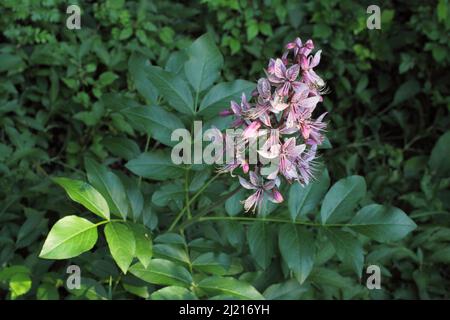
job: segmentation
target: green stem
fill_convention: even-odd
[[[194,108],[195,112],[197,112],[198,106],[197,107],[199,95],[199,90],[197,90],[195,97],[194,104]]]
[[[308,226],[319,227],[345,227],[350,225],[348,224],[323,224],[305,221],[293,221],[288,219],[274,218],[269,218],[247,217],[239,217],[217,216],[213,216],[209,217],[202,217],[194,218],[189,221],[183,226],[186,227],[192,224],[200,222],[209,221],[244,221],[251,222],[258,221],[265,222],[284,223],[288,223]]]
[[[148,151],[150,140],[150,136],[151,135],[147,134],[147,138],[145,147],[144,152],[144,153]],[[138,187],[140,187],[142,182],[142,177],[141,175],[138,179]]]
[[[186,170],[185,181],[185,198],[187,210],[187,215],[189,220],[190,219],[192,218],[192,214],[190,208],[189,191],[189,173],[190,169],[188,169]]]
[[[111,219],[109,220],[104,220],[99,222],[95,224],[96,227],[101,225],[106,224],[110,222],[127,222],[121,219]]]
[[[431,211],[427,212],[424,212],[410,215],[411,218],[420,218],[434,215],[445,214],[450,214],[450,212],[444,211]]]
[[[177,229],[181,230],[192,221],[197,221],[199,218],[204,216],[210,212],[216,207],[222,204],[228,199],[234,195],[241,190],[240,188],[236,188],[236,189],[226,194],[215,200],[212,204],[201,211],[191,219],[185,221],[180,225],[179,225]]]
[[[187,209],[201,194],[220,174],[221,173],[218,173],[213,177],[200,188],[198,192],[191,198],[187,204],[178,214],[170,226],[168,230],[169,232],[173,230],[173,229],[181,218],[184,213]]]

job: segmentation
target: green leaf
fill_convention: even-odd
[[[231,259],[229,255],[223,253],[219,253],[207,252],[197,257],[192,263],[192,267],[197,270],[215,275],[225,275],[229,269],[231,265]]]
[[[447,0],[440,0],[438,1],[437,10],[436,8],[437,13],[438,21],[442,22],[446,21],[448,14],[448,4]]]
[[[327,25],[322,23],[318,23],[314,25],[313,29],[313,33],[314,37],[320,38],[324,38],[325,39],[330,37],[333,32],[333,30]]]
[[[148,203],[144,203],[144,206],[142,212],[142,218],[144,226],[151,230],[154,230],[158,225],[158,215],[152,209],[151,205]]]
[[[36,299],[39,300],[59,300],[59,293],[55,285],[48,283],[43,283],[37,288]]]
[[[247,27],[247,37],[248,41],[250,41],[252,40],[258,35],[259,31],[258,23],[254,20],[250,20],[250,22],[248,26]]]
[[[83,181],[60,177],[61,178],[53,178],[52,180],[59,185],[64,188],[70,198],[74,201],[82,205],[90,211],[102,218],[109,220],[110,218],[110,213],[108,205],[104,197],[93,187],[89,184]]]
[[[294,274],[301,285],[306,280],[313,268],[315,251],[314,239],[311,234],[306,228],[292,224],[285,224],[279,228],[279,246],[282,257]]]
[[[155,191],[152,196],[152,202],[156,205],[162,207],[168,205],[169,202],[175,202],[173,201],[183,200],[185,196],[185,192],[183,187],[179,184],[175,183],[176,184],[165,184],[161,186],[159,190]]]
[[[101,87],[106,86],[111,84],[118,78],[117,74],[114,73],[110,71],[108,71],[101,74],[96,84]]]
[[[20,70],[24,68],[25,68],[25,64],[21,57],[19,55],[6,53],[4,54],[0,54],[0,72],[7,71],[13,71]]]
[[[303,294],[308,291],[309,287],[300,285],[294,278],[285,282],[271,285],[263,293],[264,297],[268,300],[300,300]]]
[[[171,261],[160,259],[152,259],[146,269],[140,262],[135,264],[129,269],[130,273],[143,280],[150,283],[155,284],[168,286],[172,285],[185,287],[189,287],[192,282],[192,277],[190,273],[183,267],[178,265]]]
[[[72,215],[63,218],[56,222],[50,231],[40,253],[39,257],[47,259],[66,259],[78,256],[78,255],[91,249],[95,244],[97,240],[97,225],[92,223],[86,219]]]
[[[327,287],[331,286],[339,288],[344,289],[351,287],[352,283],[351,278],[344,277],[335,271],[328,268],[315,268],[310,277],[311,282],[322,285]]]
[[[136,250],[136,242],[133,233],[128,226],[123,223],[117,222],[111,222],[106,225],[104,230],[106,239],[112,256],[122,271],[126,274],[129,267],[134,257]]]
[[[418,93],[419,93],[421,89],[420,85],[418,81],[414,79],[410,80],[409,80],[398,87],[391,105],[394,106],[399,104],[413,97]]]
[[[38,228],[41,223],[43,219],[43,214],[32,209],[26,208],[24,210],[27,218],[24,222],[20,227],[20,228],[17,232],[17,239],[16,243],[20,242],[22,240],[32,233],[37,228]]]
[[[189,58],[185,52],[186,51],[178,51],[171,53],[167,61],[164,69],[175,74],[178,74],[182,72],[184,68],[185,63],[188,59]]]
[[[12,298],[15,299],[15,298],[25,294],[30,290],[32,285],[32,281],[29,274],[25,273],[17,273],[12,276],[9,283],[9,288],[11,292]]]
[[[244,197],[246,193],[246,191],[245,190],[241,190],[225,201],[225,209],[228,215],[233,216],[235,216],[244,211],[243,206],[241,202]]]
[[[127,196],[130,206],[131,214],[132,212],[133,221],[137,222],[142,215],[144,207],[144,197],[141,191],[139,184],[138,179],[134,177],[127,177],[123,175],[120,177],[124,184],[126,190]]]
[[[327,170],[325,169],[318,180],[312,182],[305,186],[298,183],[293,184],[290,188],[288,204],[290,215],[293,221],[295,221],[299,215],[303,217],[312,212],[322,199],[329,187],[330,183],[330,178]]]
[[[202,170],[195,172],[195,173],[192,178],[188,188],[189,192],[195,192],[199,190],[205,183],[206,181],[210,176],[210,170]]]
[[[209,34],[205,34],[193,42],[191,46],[186,49],[186,52],[189,58],[184,67],[185,74],[197,96],[202,91],[211,86],[220,76],[220,71],[223,66],[224,61],[222,55],[211,36]]]
[[[193,97],[188,85],[183,78],[172,73],[164,70],[158,67],[150,66],[147,75],[152,83],[163,97],[167,100],[170,105],[178,111],[185,114],[191,115],[195,114]]]
[[[132,294],[142,298],[147,299],[151,296],[150,295],[148,291],[148,286],[146,285],[141,286],[137,286],[126,283],[122,283],[124,289],[128,292]]]
[[[197,300],[197,297],[189,290],[183,287],[175,286],[169,286],[156,291],[151,294],[150,296],[152,300]]]
[[[325,230],[326,235],[333,245],[340,260],[352,268],[359,277],[361,277],[364,262],[364,258],[363,249],[361,244],[356,237],[355,237],[348,232],[330,228]]]
[[[67,290],[72,294],[76,296],[76,297],[83,298],[90,300],[107,300],[107,294],[105,288],[98,282],[92,279],[83,277],[82,276],[79,290],[75,288]]]
[[[155,239],[155,242],[160,243],[170,244],[177,245],[184,247],[187,245],[185,239],[180,235],[176,233],[169,232],[158,235]]]
[[[433,173],[435,173],[437,176],[444,177],[450,176],[450,160],[449,162],[450,156],[450,131],[445,132],[438,140],[434,146],[431,155],[429,159],[429,165]]]
[[[372,204],[364,207],[360,210],[350,222],[351,229],[367,236],[380,242],[397,241],[405,237],[409,233],[414,230],[417,226],[403,211],[398,208],[380,205],[378,204]]]
[[[149,72],[148,68],[150,64],[146,58],[142,55],[135,52],[130,57],[128,63],[128,69],[133,80],[137,90],[148,102],[152,103],[156,103],[158,95],[157,89],[155,87],[149,80],[147,77],[147,73]]]
[[[143,153],[137,158],[126,163],[126,167],[132,172],[137,175],[142,177],[151,179],[164,181],[168,179],[172,179],[177,178],[184,175],[184,170],[179,166],[173,163],[169,154],[162,152],[157,151],[153,152],[149,152]]]
[[[321,209],[321,217],[322,223],[342,221],[349,217],[352,213],[352,211],[366,194],[366,184],[364,178],[360,176],[351,176],[340,180],[332,186],[325,196]]]
[[[91,158],[85,157],[85,166],[87,173],[88,180],[105,198],[112,213],[120,216],[124,219],[127,217],[129,208],[124,187],[119,177],[109,170],[104,166],[99,164]]]
[[[6,267],[2,267],[2,269],[0,269],[0,282],[7,281],[8,281],[16,274],[21,273],[30,274],[30,272],[29,268],[23,265],[12,265],[14,266]]]
[[[433,252],[429,259],[433,262],[447,264],[447,265],[450,264],[450,247],[446,247],[446,248],[437,249],[437,250]]]
[[[133,232],[136,243],[136,256],[143,266],[147,267],[151,260],[153,253],[152,245],[152,241],[150,233],[144,226],[137,224],[131,224],[131,228]]]
[[[236,81],[221,83],[216,85],[209,90],[202,100],[199,109],[200,115],[204,116],[208,118],[215,117],[219,114],[219,112],[230,107],[230,101],[233,100],[240,102],[241,96],[244,92],[249,98],[251,91],[256,87],[255,83],[244,80],[234,80]]]
[[[186,266],[190,265],[190,259],[187,253],[184,248],[175,245],[169,244],[155,244],[153,247],[153,253],[155,257],[174,261],[174,262],[183,264]]]
[[[230,277],[225,277],[213,276],[205,278],[198,283],[198,287],[203,290],[209,293],[216,294],[223,294],[232,296],[236,297],[240,299],[251,300],[263,300],[264,298],[254,287],[247,283]]]
[[[275,254],[276,240],[272,227],[268,224],[264,222],[254,222],[249,228],[247,234],[248,242],[251,254],[253,258],[257,265],[263,269],[265,269],[270,265],[272,258]]]
[[[140,154],[140,150],[138,144],[134,141],[130,139],[123,137],[107,137],[102,140],[102,144],[115,156],[128,160],[132,159],[136,157]]]
[[[132,107],[123,109],[120,111],[132,124],[136,128],[142,132],[149,133],[156,140],[168,146],[174,146],[178,141],[171,141],[171,135],[174,130],[184,128],[183,124],[173,113],[170,113],[158,106],[134,106]]]

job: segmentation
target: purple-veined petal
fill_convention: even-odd
[[[290,81],[294,81],[296,80],[298,76],[300,71],[300,66],[297,64],[295,64],[288,69],[287,68],[286,74],[286,78]]]
[[[244,187],[246,189],[253,190],[257,189],[257,187],[248,181],[244,178],[243,178],[240,176],[238,176],[239,181],[242,187]]]
[[[275,62],[274,69],[274,75],[279,78],[284,79],[286,75],[286,67],[281,59],[277,59]]]
[[[320,99],[320,97],[318,96],[314,96],[305,99],[301,101],[299,105],[303,108],[310,109],[314,109],[319,101]]]
[[[249,173],[250,181],[254,186],[258,186],[260,185],[260,181],[261,179],[259,175],[253,171],[250,171]]]
[[[268,200],[274,203],[280,203],[284,201],[284,199],[280,192],[276,189],[273,189],[272,191],[268,193]]]
[[[310,68],[314,68],[315,67],[320,63],[321,55],[322,50],[318,50],[314,56],[310,65]]]
[[[245,139],[247,139],[257,137],[258,129],[261,127],[261,123],[258,121],[253,121],[244,131],[241,136]]]

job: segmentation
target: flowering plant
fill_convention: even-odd
[[[303,43],[299,37],[292,42],[288,43],[285,51],[281,58],[270,59],[266,72],[266,77],[258,80],[257,88],[252,94],[252,102],[248,101],[244,93],[240,104],[231,100],[231,108],[221,114],[225,116],[232,115],[236,117],[231,126],[243,128],[242,137],[244,141],[269,133],[269,137],[258,152],[263,160],[257,162],[250,171],[249,161],[243,156],[239,156],[234,162],[223,167],[220,172],[233,172],[238,166],[242,167],[244,173],[249,175],[249,180],[239,176],[240,184],[247,189],[256,191],[244,201],[244,207],[246,211],[260,207],[265,196],[274,203],[279,203],[284,200],[279,190],[281,176],[288,182],[296,181],[303,185],[307,185],[314,176],[314,166],[317,148],[324,140],[323,132],[327,125],[322,121],[326,113],[322,113],[318,118],[313,119],[312,115],[318,103],[323,100],[322,95],[325,91],[325,82],[312,70],[320,63],[321,49],[311,56],[314,45],[311,39]],[[243,154],[246,150],[240,150],[239,154]]]
[[[79,204],[76,215],[71,207],[64,205],[42,246],[39,257],[48,260],[83,259],[93,261],[83,271],[80,287],[67,293],[78,297],[84,291],[98,292],[101,299],[121,298],[137,294],[145,298],[210,298],[269,299],[280,298],[278,292],[294,292],[297,297],[309,287],[317,287],[318,292],[330,285],[330,276],[344,279],[330,263],[334,251],[347,276],[352,271],[356,276],[349,279],[352,290],[367,290],[360,284],[365,264],[372,260],[364,260],[364,242],[359,234],[378,242],[398,241],[417,227],[401,209],[375,203],[367,189],[364,177],[355,175],[342,178],[332,184],[328,169],[319,170],[316,164],[317,149],[324,139],[324,114],[317,117],[314,112],[324,93],[324,81],[313,71],[320,59],[320,50],[312,56],[313,41],[302,42],[298,39],[289,44],[281,59],[270,60],[265,78],[259,80],[255,90],[254,83],[240,79],[218,83],[224,60],[210,35],[203,35],[182,52],[174,53],[165,68],[150,65],[145,57],[136,56],[130,61],[134,82],[143,98],[149,96],[148,88],[153,86],[157,95],[155,104],[143,104],[122,94],[112,93],[103,99],[103,104],[129,124],[137,132],[146,133],[146,142],[143,151],[136,142],[121,150],[117,158],[110,157],[101,163],[90,156],[84,158],[85,175],[76,172],[69,177],[52,177],[53,181],[63,188],[70,199]],[[230,100],[237,100],[242,95],[241,103],[231,102],[231,109],[221,113],[235,117],[226,135],[226,164],[213,177],[209,165],[213,163],[222,164],[223,136],[218,128],[206,131],[202,140],[200,122],[215,124],[223,130],[228,125],[217,115]],[[232,172],[241,167],[244,174],[238,178],[242,187],[235,188],[221,172]],[[244,202],[244,210],[264,209],[258,216],[247,217],[239,201],[246,189],[254,192]],[[284,200],[280,192],[289,189],[285,204],[279,205],[275,211],[265,210],[269,201],[279,203]],[[97,282],[88,277],[98,278],[97,268],[100,261],[107,271]],[[133,140],[122,138],[114,143],[122,146]],[[102,283],[110,283],[110,294],[106,293]],[[193,128],[194,141],[189,139],[190,135],[186,128]],[[182,138],[177,145],[173,145],[173,136]],[[173,155],[178,155],[183,161],[175,163]],[[202,151],[203,142],[213,142]],[[194,151],[194,163],[190,162],[192,146]],[[282,180],[292,184],[288,189]],[[266,285],[262,285],[258,279],[265,279]]]

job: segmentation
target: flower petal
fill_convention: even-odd
[[[245,179],[240,176],[238,176],[239,181],[242,187],[244,187],[246,189],[253,190],[257,189],[257,187],[253,185]]]

